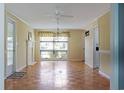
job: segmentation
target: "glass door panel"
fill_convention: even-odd
[[[40,37],[40,41],[53,41],[54,37]]]
[[[15,49],[14,44],[15,46],[14,42],[15,44],[15,24],[12,20],[8,19],[7,28],[7,45],[6,43],[7,47],[7,58],[6,71],[6,76],[7,76],[11,75],[14,71],[14,64],[15,54],[15,50],[14,52]]]
[[[57,54],[56,58],[59,59],[67,59],[67,51],[63,52],[65,51],[58,51],[56,52]]]
[[[9,37],[8,35],[7,42],[8,42],[7,45],[7,61],[8,59],[7,65],[12,65],[13,63],[13,56],[14,58],[13,51],[13,37]]]
[[[52,59],[53,57],[53,52],[45,51],[41,51],[41,58],[46,59]]]
[[[49,42],[45,41],[47,42],[44,41],[40,43],[40,50],[53,50],[53,42]]]
[[[68,46],[68,43],[66,42],[56,42],[54,44],[55,46],[55,50],[67,50]]]
[[[68,41],[68,37],[54,37],[54,40],[57,41]]]
[[[67,60],[67,56],[68,46],[68,37],[41,37],[40,40],[40,45],[41,59],[44,60],[59,60],[57,59]]]

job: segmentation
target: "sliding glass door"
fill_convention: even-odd
[[[40,37],[40,47],[41,59],[44,60],[67,60],[67,58],[68,54],[67,56],[68,50],[68,37]]]
[[[7,52],[7,58],[6,71],[6,77],[10,75],[14,72],[14,68],[15,58],[15,22],[8,18],[8,19],[7,23],[8,21],[7,26],[7,41],[6,46],[7,44],[6,48]]]

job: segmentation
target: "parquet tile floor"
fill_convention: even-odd
[[[110,85],[109,84],[109,80],[100,74],[99,73],[97,69],[93,70],[93,69],[86,65],[82,62],[77,62],[59,61],[44,61],[34,64],[36,65],[30,66],[22,70],[27,72],[25,76],[23,78],[19,79],[6,79],[5,82],[5,89],[8,90],[108,90]]]

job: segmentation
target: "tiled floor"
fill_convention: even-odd
[[[27,73],[23,78],[19,79],[9,79],[5,80],[5,89],[22,90],[58,90],[64,89],[65,90],[89,90],[90,89],[94,90],[98,89],[102,90],[109,89],[109,80],[104,77],[103,76],[99,74],[97,70],[93,70],[86,65],[82,62],[76,62],[58,61],[53,61],[49,62],[42,62],[29,67],[23,70],[23,71],[27,71]]]

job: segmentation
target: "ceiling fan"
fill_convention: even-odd
[[[60,29],[60,18],[73,18],[75,16],[63,14],[63,10],[62,12],[57,6],[53,15],[48,15],[48,14],[44,16],[51,17],[52,17],[56,19],[56,33],[60,33],[61,32]]]
[[[44,16],[52,17],[56,18],[57,17],[62,18],[66,17],[64,18],[73,18],[75,16],[63,14],[63,10],[62,12],[59,8],[56,7],[55,11],[53,15],[50,15],[48,14]]]

